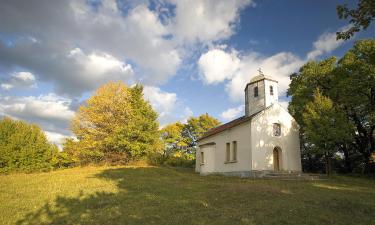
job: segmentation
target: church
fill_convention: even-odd
[[[278,81],[269,76],[264,75],[260,70],[260,74],[252,78],[246,85],[244,90],[245,96],[245,115],[227,123],[213,128],[205,133],[198,141],[196,155],[196,166],[195,171],[203,175],[217,173],[246,177],[261,177],[268,173],[301,173],[301,158],[299,136],[299,126],[292,116],[278,102]]]

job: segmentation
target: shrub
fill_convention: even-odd
[[[53,158],[57,155],[58,151],[57,147],[54,145],[49,143],[44,133],[37,125],[31,124],[21,121],[16,121],[9,118],[5,118],[0,121],[0,168],[2,171],[19,170],[24,170],[28,171],[35,170],[44,170],[53,168]]]
[[[163,164],[166,165],[177,167],[194,167],[195,163],[195,158],[193,154],[185,153],[178,151],[167,157]]]

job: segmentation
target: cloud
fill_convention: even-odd
[[[47,139],[50,143],[56,144],[61,151],[63,148],[63,144],[65,139],[68,138],[72,138],[75,136],[64,135],[60,133],[52,132],[48,131],[44,131],[45,135],[46,135]]]
[[[240,106],[234,108],[230,108],[221,113],[220,116],[224,121],[229,121],[234,119],[240,116],[244,113],[244,105],[240,105]]]
[[[239,20],[239,14],[241,10],[247,6],[251,5],[252,1],[250,0],[235,0],[231,1],[221,0],[194,1],[182,0],[172,1],[176,4],[175,17],[173,19],[172,30],[177,40],[191,42],[197,42],[215,41],[225,39],[231,36],[234,32],[235,27]]]
[[[184,122],[189,117],[192,115],[192,111],[180,101],[175,93],[166,92],[157,87],[149,86],[144,86],[144,94],[145,98],[149,101],[153,108],[157,111],[159,115],[158,119],[161,125],[164,126],[170,123],[178,121]]]
[[[209,50],[205,53],[203,53],[198,61],[198,63],[202,76],[203,81],[208,84],[216,84],[222,82],[226,82],[226,91],[233,102],[243,102],[244,89],[245,85],[249,82],[252,77],[258,75],[257,69],[262,67],[263,73],[278,80],[278,84],[279,96],[285,96],[290,82],[289,75],[297,71],[304,63],[321,55],[331,52],[342,44],[342,41],[336,41],[336,33],[323,33],[313,44],[313,50],[307,53],[305,58],[301,58],[290,52],[280,52],[270,56],[265,56],[258,52],[249,52],[239,55],[236,50],[226,50],[219,47]]]
[[[280,94],[285,94],[289,84],[289,75],[298,69],[304,62],[303,60],[291,53],[287,52],[283,52],[267,57],[255,52],[251,52],[247,54],[239,55],[234,51],[226,52],[221,49],[213,49],[202,55],[198,62],[204,82],[208,84],[214,84],[228,80],[226,84],[226,90],[231,100],[235,102],[242,102],[244,93],[243,93],[245,85],[250,81],[251,77],[255,76],[258,74],[257,70],[261,67],[265,74],[273,77],[279,81],[279,88]]]
[[[331,52],[344,43],[344,41],[342,40],[336,40],[336,32],[326,32],[321,35],[318,38],[313,44],[313,50],[311,51],[307,54],[307,58],[308,60],[312,60],[324,54],[330,53]],[[340,28],[340,30],[344,29],[345,28]]]
[[[70,99],[61,97],[51,93],[46,95],[22,97],[10,96],[0,96],[0,115],[4,116],[8,116],[17,119],[21,119],[27,121],[31,123],[36,123],[40,125],[44,130],[58,133],[71,134],[68,130],[70,121],[73,117],[75,113],[70,109],[70,105],[72,102]]]
[[[215,84],[223,81],[227,79],[231,79],[239,67],[240,65],[240,60],[237,55],[235,51],[228,53],[221,49],[213,49],[200,56],[198,63],[199,68],[203,77],[204,81],[209,84]]]
[[[5,80],[6,81],[1,84],[1,88],[5,90],[9,90],[15,88],[31,88],[36,87],[35,78],[35,77],[32,73],[28,72],[18,72],[12,74],[9,79]]]
[[[171,33],[161,22],[157,14],[145,5],[139,4],[128,10],[126,14],[118,8],[116,1],[105,1],[95,10],[85,1],[68,1],[56,2],[39,0],[24,2],[11,0],[2,2],[0,9],[1,21],[0,32],[18,37],[9,44],[0,41],[0,66],[10,71],[18,67],[25,68],[38,75],[41,81],[53,82],[57,93],[77,96],[84,92],[96,88],[92,85],[86,85],[86,77],[90,77],[89,83],[101,83],[113,78],[110,74],[88,69],[85,65],[90,62],[81,62],[95,60],[95,55],[107,58],[115,59],[129,66],[125,61],[131,61],[136,68],[138,75],[136,79],[145,83],[156,84],[163,83],[175,74],[181,62],[180,56],[174,41],[167,37]],[[70,52],[78,47],[83,54],[82,58],[69,57]],[[120,78],[126,81],[129,79],[129,75]],[[100,77],[99,81],[94,79]]]

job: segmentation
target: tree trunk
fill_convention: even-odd
[[[325,153],[326,169],[326,174],[327,176],[331,176],[332,172],[332,167],[331,156],[327,153]]]
[[[344,145],[342,149],[344,154],[344,162],[345,172],[347,173],[351,173],[353,169],[351,163],[351,161],[349,157],[350,157],[349,155],[349,151],[346,145]]]

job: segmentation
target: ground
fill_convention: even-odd
[[[363,178],[335,177],[328,180],[312,181],[252,180],[232,177],[214,176],[201,177],[189,169],[177,169],[162,167],[86,167],[61,170],[44,173],[0,175],[0,224],[211,224],[357,224],[375,224],[375,181]]]

